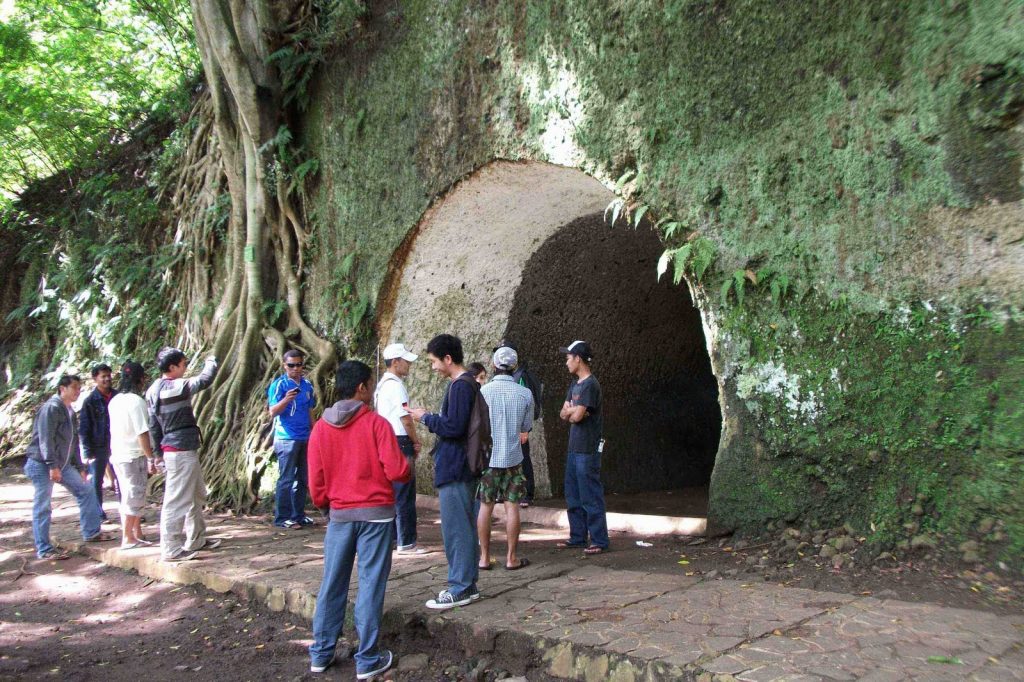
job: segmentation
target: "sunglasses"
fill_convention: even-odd
[[[285,363],[287,368],[302,368],[304,365],[304,363]]]

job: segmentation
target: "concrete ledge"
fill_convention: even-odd
[[[679,517],[607,512],[608,531],[617,531],[649,536],[670,535],[703,536],[707,529],[707,519],[702,517]],[[520,510],[520,521],[555,528],[569,528],[566,510],[534,505]],[[439,512],[439,501],[436,496],[417,494],[417,507]],[[495,505],[495,515],[500,521],[504,519],[504,505]]]

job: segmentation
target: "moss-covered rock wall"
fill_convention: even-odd
[[[699,235],[712,247],[713,264],[701,278],[688,271],[689,285],[704,317],[723,403],[724,431],[712,481],[710,516],[721,526],[758,528],[775,519],[831,524],[849,522],[865,534],[886,540],[982,534],[1018,557],[1024,550],[1022,415],[1021,286],[1024,264],[1021,153],[1024,148],[1024,4],[1020,0],[863,2],[717,0],[642,2],[410,2],[374,4],[356,42],[325,67],[313,94],[305,142],[323,164],[313,199],[317,249],[310,263],[311,318],[331,335],[358,325],[365,307],[371,316],[390,262],[431,202],[464,175],[496,158],[545,160],[582,169],[611,187],[629,171],[620,188],[628,201],[661,219],[669,247]]]

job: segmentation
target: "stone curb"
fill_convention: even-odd
[[[486,655],[500,648],[538,652],[546,674],[559,678],[595,682],[607,680],[614,682],[659,682],[665,680],[695,680],[693,672],[659,662],[608,653],[595,648],[531,635],[513,630],[462,622],[453,617],[458,611],[436,613],[413,607],[408,610],[393,607],[385,610],[382,624],[385,631],[396,632],[423,625],[430,635],[460,642],[467,656]],[[181,585],[199,585],[221,594],[233,594],[244,600],[256,603],[276,612],[286,612],[312,622],[316,594],[301,588],[280,586],[256,579],[234,579],[216,572],[220,562],[199,559],[178,564],[160,561],[159,549],[129,550],[78,541],[61,542],[66,550],[80,553],[108,566],[135,571],[141,576]]]

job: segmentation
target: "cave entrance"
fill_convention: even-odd
[[[717,451],[721,428],[717,381],[712,371],[700,315],[685,287],[672,285],[668,277],[655,280],[656,263],[664,247],[651,229],[609,229],[602,212],[580,217],[559,229],[537,249],[527,262],[510,312],[506,335],[515,340],[545,385],[543,406],[548,469],[553,494],[560,495],[568,436],[567,427],[557,418],[569,381],[564,357],[555,351],[575,339],[585,339],[595,351],[593,370],[602,387],[606,446],[602,459],[602,476],[610,511],[681,516],[703,516],[706,512],[706,493]]]
[[[401,341],[421,354],[431,336],[445,331],[462,337],[468,362],[488,362],[492,348],[501,337],[513,338],[530,367],[544,383],[543,416],[530,438],[539,496],[557,507],[561,496],[568,432],[557,416],[570,380],[558,348],[578,338],[588,341],[595,350],[593,369],[603,390],[605,450],[601,467],[609,511],[673,517],[704,517],[707,511],[707,492],[722,429],[717,380],[712,371],[701,316],[686,287],[656,280],[656,264],[663,248],[655,232],[642,225],[639,229],[611,228],[603,221],[603,210],[615,196],[594,179],[577,170],[537,162],[515,163],[498,161],[471,175],[432,208],[396,253],[378,303],[378,332],[381,342]],[[436,407],[445,384],[431,373],[427,362],[415,362],[408,383],[413,402]],[[430,492],[430,458],[420,458],[420,492]]]

